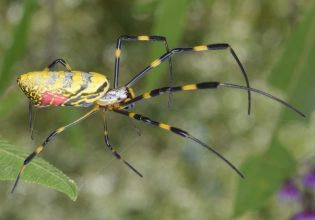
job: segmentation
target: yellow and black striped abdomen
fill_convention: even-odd
[[[90,72],[73,71],[69,72],[63,71],[38,71],[34,72],[31,72],[20,75],[17,80],[18,84],[27,97],[38,107],[55,106],[71,106],[86,107],[90,106],[107,92],[109,88],[109,83],[106,76],[98,73]]]

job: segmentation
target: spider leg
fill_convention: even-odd
[[[144,122],[144,123],[159,127],[160,128],[174,133],[185,138],[191,139],[193,141],[204,147],[216,155],[221,159],[235,171],[240,177],[244,178],[244,176],[233,164],[214,149],[201,141],[182,129],[171,126],[167,124],[155,121],[149,118],[133,112],[130,112],[122,110],[113,110],[113,111],[123,115],[127,116],[136,120]]]
[[[50,133],[48,136],[41,145],[37,146],[33,152],[25,159],[21,168],[19,172],[15,182],[11,191],[11,193],[13,193],[17,186],[20,178],[24,171],[27,165],[40,153],[44,150],[48,143],[52,141],[56,136],[57,135],[61,133],[66,129],[78,123],[84,119],[92,115],[98,111],[99,111],[99,106],[96,106],[88,112],[87,113],[76,120],[69,124],[59,128]]]
[[[119,37],[116,44],[115,57],[115,67],[114,84],[114,88],[118,88],[119,73],[121,50],[122,46],[122,42],[127,41],[140,41],[153,42],[151,41],[163,42],[167,53],[169,52],[169,48],[166,37],[162,36],[154,36],[156,35],[149,36],[145,35],[133,36],[124,35]],[[169,86],[173,85],[173,78],[172,64],[171,57],[168,58],[169,64]],[[172,95],[173,94],[169,93],[168,100],[168,105],[170,108],[172,101]]]
[[[291,105],[284,101],[266,92],[257,89],[239,85],[216,82],[201,82],[203,83],[189,84],[180,86],[172,87],[164,87],[155,89],[149,92],[144,93],[124,103],[119,107],[122,108],[129,105],[130,105],[144,99],[148,99],[157,96],[167,93],[172,92],[186,91],[195,90],[208,89],[229,88],[234,88],[253,92],[267,97],[274,100],[295,112],[301,116],[304,117],[306,116],[300,111]]]
[[[33,141],[34,139],[34,135],[33,137],[34,131],[34,116],[33,105],[31,101],[29,103],[29,122],[30,136]]]
[[[104,123],[104,138],[106,145],[112,153],[116,158],[116,159],[120,160],[126,165],[139,176],[142,177],[144,176],[135,168],[128,162],[123,158],[122,157],[110,143],[108,133],[107,124],[107,120],[105,116],[105,112],[102,112]]]
[[[60,64],[65,67],[67,71],[71,72],[72,70],[70,66],[64,59],[59,58],[55,60],[49,65],[49,66],[44,69],[44,71],[50,71],[58,64]]]
[[[169,49],[166,37],[162,36],[130,36],[124,35],[119,37],[116,44],[115,57],[115,67],[114,84],[114,88],[118,88],[119,70],[120,58],[121,54],[122,42],[127,41],[154,41],[163,42],[167,53],[169,52]],[[169,58],[169,63],[170,83],[170,87],[172,84],[173,78],[172,65],[171,58]]]
[[[218,44],[213,44],[197,46],[192,47],[188,48],[175,48],[171,50],[171,51],[164,54],[160,57],[152,62],[150,65],[145,68],[134,77],[124,86],[129,87],[133,86],[139,79],[140,79],[151,70],[156,67],[158,66],[167,59],[168,59],[176,54],[180,53],[191,52],[209,51],[216,50],[224,50],[228,49],[240,68],[246,83],[246,87],[250,88],[250,86],[247,74],[245,70],[238,57],[230,45],[226,43],[216,43]],[[251,108],[251,94],[249,89],[248,92],[248,114],[250,114]]]

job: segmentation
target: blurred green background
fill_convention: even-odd
[[[28,101],[16,84],[16,77],[22,73],[42,69],[57,58],[63,58],[75,69],[105,73],[113,83],[115,40],[121,35],[161,35],[167,37],[170,48],[225,42],[232,45],[248,73],[252,87],[264,90],[288,101],[306,114],[307,118],[303,119],[274,101],[257,95],[253,95],[252,115],[247,116],[247,92],[229,89],[174,93],[172,104],[168,107],[168,96],[163,96],[138,103],[134,111],[188,131],[193,135],[214,147],[244,172],[246,177],[243,181],[217,157],[196,144],[166,131],[140,123],[113,113],[109,114],[109,133],[112,143],[124,157],[145,175],[142,180],[114,158],[106,148],[103,139],[103,129],[100,115],[96,115],[63,133],[52,142],[41,156],[78,183],[79,194],[75,203],[63,194],[39,185],[21,182],[15,194],[11,195],[10,191],[13,181],[0,181],[0,219],[125,219],[289,219],[295,211],[294,206],[288,214],[288,206],[278,203],[276,193],[284,179],[300,170],[307,160],[314,159],[315,140],[314,135],[315,116],[313,98],[315,93],[314,84],[315,18],[314,1],[201,0],[137,0],[133,1],[69,0],[60,1],[46,0],[0,1],[0,137],[24,151],[30,152],[54,129],[70,122],[88,110],[77,108],[50,108],[37,110],[35,121],[35,140],[31,141],[28,126]],[[227,50],[176,55],[173,59],[174,85],[206,81],[216,81],[239,84],[244,84],[239,68]],[[120,86],[164,52],[163,43],[131,42],[123,44],[120,74]],[[168,85],[169,81],[166,63],[144,77],[135,87],[137,94],[155,88]]]

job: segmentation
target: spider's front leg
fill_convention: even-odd
[[[233,49],[229,44],[225,43],[215,43],[217,44],[212,44],[196,46],[192,47],[184,48],[175,48],[159,57],[159,58],[155,60],[149,65],[140,72],[128,82],[125,86],[129,88],[130,87],[131,87],[146,74],[154,68],[158,66],[163,62],[168,59],[169,59],[176,54],[182,53],[193,52],[209,51],[218,50],[229,50],[230,53],[234,59],[237,63],[245,80],[246,86],[246,87],[250,88],[249,80],[246,72],[243,66],[238,57]],[[251,108],[251,91],[248,91],[248,114],[250,114]]]
[[[124,36],[120,36],[117,40],[115,54],[115,64],[114,83],[114,88],[118,88],[119,72],[120,63],[120,59],[122,51],[122,42],[126,41],[127,42],[133,41],[146,42],[153,42],[155,41],[164,43],[165,49],[168,54],[169,50],[169,49],[166,37],[162,36],[148,35],[144,35],[134,36],[122,35]],[[169,60],[169,67],[170,81],[170,85],[172,84],[173,76],[172,70],[172,66],[171,57]]]

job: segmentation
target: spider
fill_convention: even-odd
[[[250,87],[246,72],[236,54],[230,45],[226,43],[221,43],[197,46],[186,48],[175,48],[169,51],[166,38],[161,36],[122,36],[118,38],[115,53],[115,62],[114,87],[110,88],[109,82],[104,74],[93,72],[74,71],[66,61],[62,59],[57,59],[44,69],[40,71],[29,72],[18,76],[17,81],[18,85],[29,99],[29,124],[32,128],[32,109],[34,105],[37,108],[56,106],[93,107],[90,111],[71,123],[57,129],[50,133],[46,139],[24,160],[11,191],[13,193],[17,186],[20,178],[27,165],[40,153],[41,153],[54,138],[65,130],[94,114],[100,111],[103,117],[104,127],[104,137],[106,145],[116,158],[120,160],[139,176],[144,177],[141,173],[118,153],[111,144],[108,136],[106,112],[111,111],[145,123],[174,133],[185,138],[187,138],[200,145],[213,153],[221,159],[237,173],[240,177],[244,178],[244,175],[232,163],[213,148],[182,129],[163,123],[155,121],[145,116],[130,111],[134,104],[142,100],[149,99],[161,95],[184,91],[207,89],[234,88],[248,91],[248,114],[250,113],[251,99],[251,92],[257,93],[270,98],[282,104],[303,117],[306,117],[303,113],[284,101],[266,92]],[[178,86],[169,86],[155,89],[137,96],[131,87],[146,74],[166,60],[169,61],[170,74],[172,75],[172,68],[171,57],[179,53],[208,51],[212,50],[229,50],[235,60],[239,66],[246,82],[246,86],[226,83],[214,82],[206,82],[196,83]],[[119,70],[122,42],[124,41],[159,41],[165,44],[166,52],[136,75],[125,85],[121,87],[118,86]],[[53,68],[58,64],[62,65],[66,71],[54,71]]]

